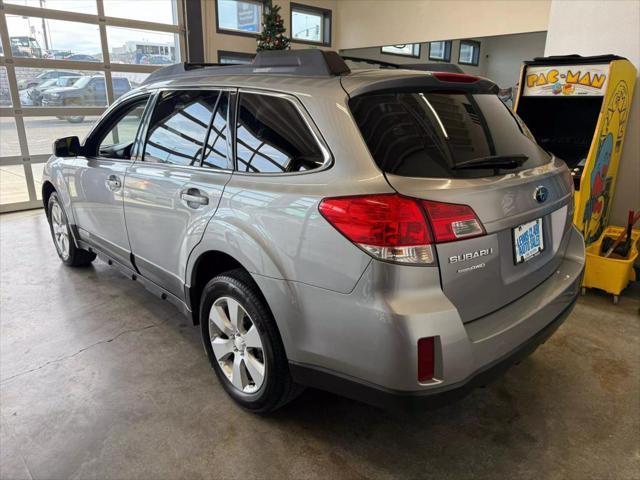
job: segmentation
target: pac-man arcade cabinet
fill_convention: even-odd
[[[524,62],[514,109],[527,125],[539,144],[544,148],[566,162],[571,170],[574,179],[575,195],[574,223],[583,234],[587,245],[597,240],[607,225],[627,123],[636,76],[636,68],[627,59],[612,55],[584,57],[578,55],[538,57],[531,61]]]

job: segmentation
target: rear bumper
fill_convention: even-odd
[[[470,322],[464,323],[457,309],[441,290],[437,268],[398,266],[372,261],[351,293],[342,294],[298,283],[279,281],[254,275],[269,302],[279,327],[290,363],[293,377],[300,384],[321,388],[381,406],[395,404],[395,397],[403,398],[400,402],[437,405],[463,395],[470,389],[487,382],[530,353],[558,327],[570,312],[579,294],[585,263],[583,238],[574,227],[561,243],[557,265],[553,274],[522,297],[496,311]],[[420,384],[417,379],[417,341],[424,337],[436,337],[436,380]]]
[[[441,388],[409,392],[386,389],[379,386],[359,381],[317,368],[301,365],[291,362],[289,366],[293,377],[296,381],[305,385],[334,393],[381,408],[411,410],[416,409],[435,408],[449,404],[467,395],[475,388],[485,386],[494,380],[500,377],[512,366],[519,363],[531,354],[555,332],[573,310],[577,298],[577,293],[570,304],[550,323],[523,344],[512,351],[476,372],[469,378],[461,383]]]

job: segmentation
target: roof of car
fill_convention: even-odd
[[[369,91],[390,88],[429,86],[441,84],[445,75],[447,79],[446,88],[452,88],[451,82],[456,82],[456,88],[490,91],[497,89],[494,83],[486,79],[455,73],[433,74],[435,72],[405,69],[377,68],[357,70],[350,70],[346,63],[336,52],[310,49],[259,53],[252,64],[244,65],[193,64],[187,63],[171,65],[153,72],[143,83],[143,88],[164,87],[223,86],[261,89],[298,94],[317,95],[324,94],[333,96],[337,93],[355,95]]]

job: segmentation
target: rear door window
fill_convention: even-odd
[[[516,169],[504,170],[500,173],[512,172],[534,167],[549,162],[550,156],[537,145],[526,128],[512,112],[494,94],[476,94],[464,92],[431,92],[426,91],[375,92],[355,97],[349,101],[350,108],[371,154],[379,168],[384,172],[403,176],[441,178],[472,178],[495,175],[495,169],[456,169],[460,163],[487,157],[525,155],[529,159]]]
[[[260,173],[274,173],[297,172],[315,169],[323,165],[324,155],[309,127],[294,104],[286,98],[270,95],[247,93],[241,93],[237,109],[236,148],[237,170],[241,172]]]

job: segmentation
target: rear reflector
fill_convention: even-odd
[[[435,264],[435,259],[432,244],[476,236],[484,234],[484,229],[472,209],[468,206],[414,199],[395,194],[374,194],[368,195],[326,198],[320,202],[319,211],[328,222],[349,240],[376,258],[394,262],[416,264]]]
[[[467,83],[473,83],[479,80],[479,78],[471,75],[457,73],[437,72],[432,75],[439,80],[444,82]]]
[[[424,383],[433,380],[435,373],[435,337],[429,337],[425,338],[418,339],[418,381]]]
[[[437,243],[441,243],[483,235],[485,232],[483,227],[472,208],[466,205],[437,202],[426,200],[422,202],[431,223],[435,239]]]

